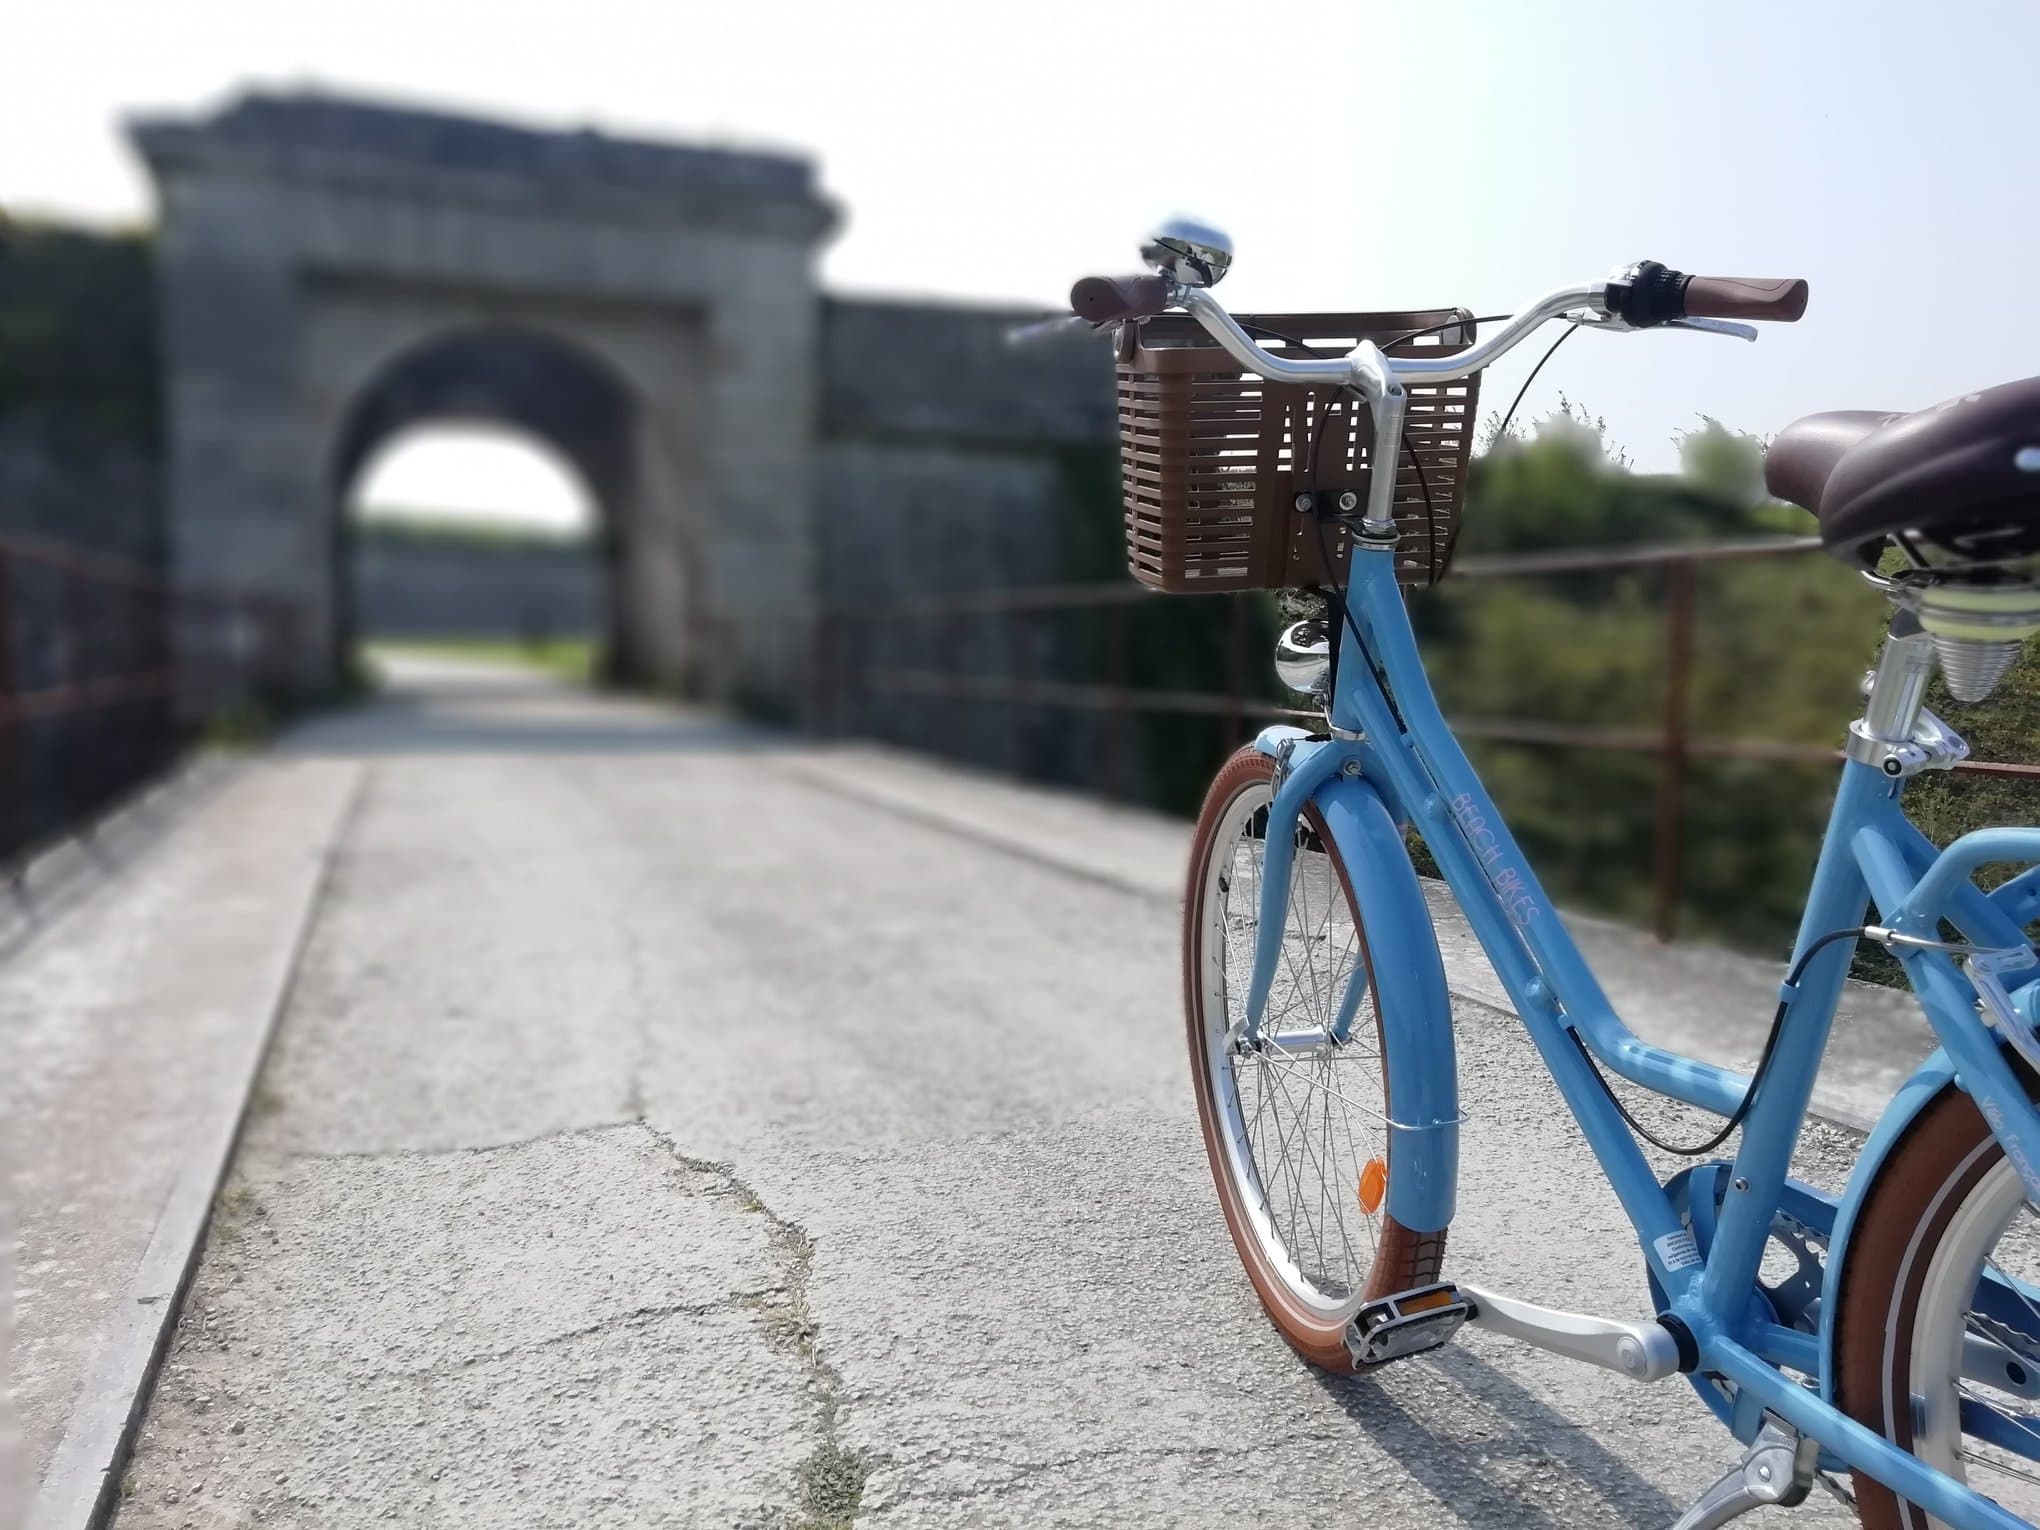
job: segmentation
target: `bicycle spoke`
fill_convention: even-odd
[[[1293,853],[1270,986],[1253,1047],[1224,1045],[1242,1036],[1264,898],[1267,894],[1267,809],[1254,804],[1236,820],[1232,843],[1214,852],[1220,870],[1208,929],[1219,1052],[1212,1065],[1224,1069],[1240,1163],[1236,1177],[1252,1197],[1259,1233],[1286,1278],[1317,1300],[1341,1303],[1365,1289],[1383,1235],[1378,1201],[1370,1211],[1358,1188],[1382,1148],[1387,1116],[1379,1027],[1364,965],[1365,946],[1334,853],[1307,822],[1292,828]],[[1329,1030],[1354,983],[1362,983],[1348,1042],[1332,1043]],[[1281,1034],[1309,1039],[1300,1051],[1272,1039]]]

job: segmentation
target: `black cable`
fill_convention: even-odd
[[[1403,447],[1408,453],[1416,473],[1425,504],[1429,563],[1426,585],[1436,585],[1442,577],[1442,568],[1438,556],[1436,512],[1427,476],[1409,434],[1405,429],[1402,438]]]
[[[1388,340],[1378,343],[1384,351],[1413,339],[1461,326],[1495,322],[1505,322],[1515,316],[1505,314],[1451,319],[1438,324],[1409,331]],[[1292,336],[1258,323],[1235,318],[1242,328],[1265,337],[1275,339],[1292,346],[1314,359],[1336,359]]]
[[[1356,644],[1356,651],[1365,651],[1361,634],[1346,598],[1346,588],[1336,581],[1332,556],[1325,535],[1323,518],[1313,511],[1311,517],[1323,569],[1331,592],[1331,599],[1335,601]],[[1307,491],[1315,502],[1317,491],[1317,466],[1319,450],[1326,433],[1326,423],[1332,409],[1350,400],[1351,390],[1341,389],[1317,411],[1306,459]],[[1352,530],[1347,526],[1349,538]]]
[[[1603,1091],[1625,1122],[1640,1136],[1657,1148],[1678,1156],[1693,1157],[1714,1151],[1742,1124],[1772,1064],[1790,1005],[1790,999],[1782,997],[1773,1018],[1757,1065],[1744,1096],[1720,1130],[1705,1142],[1691,1146],[1674,1145],[1655,1135],[1638,1120],[1621,1101],[1575,1029],[1569,1034]],[[1815,940],[1792,966],[1784,984],[1788,989],[1796,989],[1813,957],[1832,943],[1844,939],[1859,939],[1867,933],[1865,926],[1828,932]]]
[[[1515,316],[1504,314],[1451,319],[1442,323],[1410,331],[1381,344],[1384,351],[1415,338],[1468,324],[1475,325],[1494,322],[1506,322]]]
[[[1350,609],[1344,588],[1335,584],[1330,587],[1329,600],[1336,604],[1356,645],[1356,652],[1366,652],[1360,631]],[[1323,520],[1313,514],[1312,522],[1322,564],[1329,579],[1332,571],[1332,558],[1325,536]],[[1335,683],[1337,653],[1336,646],[1333,653],[1333,678]],[[1329,702],[1326,710],[1329,716]]]
[[[1334,359],[1297,338],[1258,323],[1240,319],[1235,316],[1236,321],[1244,329],[1264,337],[1278,340],[1295,347],[1313,359]]]
[[[1547,350],[1525,380],[1504,416],[1494,439],[1497,443],[1505,438],[1508,426],[1528,389],[1557,349],[1579,329],[1579,324],[1571,324],[1564,330]]]

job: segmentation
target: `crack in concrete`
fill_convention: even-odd
[[[644,1078],[651,1062],[652,1032],[643,949],[640,936],[633,925],[625,921],[619,927],[623,944],[627,999],[630,1006],[629,1019],[634,1041],[633,1054],[628,1063],[625,1110],[635,1121],[644,1122],[647,1112]]]
[[[560,1141],[645,1126],[641,1117],[603,1121],[574,1127],[552,1129],[521,1138],[489,1143],[432,1148],[404,1147],[381,1149],[340,1150],[287,1149],[280,1155],[288,1160],[321,1162],[386,1161],[448,1158],[505,1152]]]
[[[671,1317],[702,1317],[726,1313],[750,1313],[754,1297],[747,1293],[736,1293],[706,1302],[665,1304],[638,1308],[526,1343],[420,1366],[383,1368],[367,1374],[365,1381],[412,1380],[459,1374],[483,1365],[523,1357],[611,1331],[642,1329]]]
[[[814,1242],[800,1224],[776,1211],[727,1163],[686,1154],[671,1134],[647,1121],[641,1123],[679,1164],[698,1174],[723,1181],[745,1209],[765,1218],[771,1242],[786,1272],[781,1300],[765,1295],[742,1298],[768,1345],[797,1359],[810,1375],[810,1389],[817,1400],[819,1442],[800,1472],[800,1517],[793,1522],[793,1530],[848,1530],[856,1518],[869,1468],[865,1458],[844,1448],[840,1438],[843,1378],[819,1350],[819,1330],[809,1309],[808,1292],[813,1270]]]

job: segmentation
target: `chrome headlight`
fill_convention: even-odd
[[[1274,659],[1277,675],[1286,688],[1322,700],[1326,690],[1332,659],[1331,633],[1326,621],[1312,618],[1294,622],[1282,631],[1276,642]]]

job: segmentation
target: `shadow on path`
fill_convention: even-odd
[[[1582,1523],[1579,1504],[1552,1500],[1551,1483],[1554,1472],[1584,1487],[1601,1500],[1612,1515],[1595,1515],[1591,1523],[1660,1527],[1675,1522],[1683,1509],[1592,1436],[1579,1422],[1549,1407],[1534,1393],[1465,1348],[1446,1347],[1429,1358],[1433,1370],[1484,1406],[1491,1419],[1477,1442],[1460,1435],[1441,1435],[1397,1400],[1393,1386],[1374,1379],[1317,1374],[1318,1381],[1351,1419],[1462,1522],[1471,1526],[1507,1526],[1514,1530],[1567,1530]],[[1525,1462],[1525,1469],[1495,1471],[1497,1462]]]

